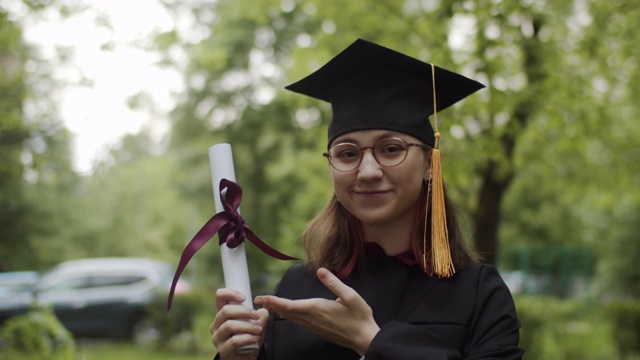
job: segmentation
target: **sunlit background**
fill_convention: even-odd
[[[70,16],[64,16],[54,9],[44,10],[36,16],[30,15],[27,6],[17,1],[7,3],[7,10],[17,19],[24,19],[23,39],[35,47],[44,58],[55,61],[58,51],[64,51],[69,57],[69,62],[57,64],[52,70],[55,78],[68,82],[68,86],[56,90],[60,118],[73,137],[72,143],[74,169],[82,173],[90,173],[93,163],[106,153],[109,147],[115,146],[123,135],[137,133],[144,127],[149,128],[159,137],[166,135],[168,124],[167,114],[175,104],[174,94],[183,91],[182,79],[178,69],[159,66],[159,55],[145,49],[150,46],[153,33],[170,30],[174,25],[173,19],[158,0],[142,0],[131,4],[117,1],[97,2]],[[132,110],[128,104],[129,99],[141,93],[148,95],[153,102],[153,112]]]
[[[223,285],[219,251],[214,240],[198,253],[183,276],[172,317],[164,312],[167,283],[186,243],[215,211],[207,148],[219,142],[232,144],[237,181],[243,188],[242,213],[250,227],[266,242],[287,254],[303,256],[297,239],[306,222],[328,201],[332,191],[323,152],[326,148],[327,104],[288,93],[282,88],[319,67],[359,37],[478,79],[488,88],[440,114],[445,182],[463,214],[469,242],[497,267],[513,293],[523,325],[521,336],[527,359],[640,359],[640,190],[639,104],[640,87],[638,5],[634,0],[598,1],[499,0],[334,2],[307,0],[187,0],[85,1],[75,0],[0,0],[0,321],[0,357],[33,358],[15,349],[17,329],[28,328],[29,339],[66,359],[208,359],[215,353],[207,329],[215,314],[214,289]],[[80,314],[33,310],[42,317],[5,321],[14,304],[30,304],[35,290],[41,301],[65,294],[77,300],[97,277],[111,300],[137,304],[119,325],[109,325],[118,336],[89,334],[74,326]],[[254,295],[269,292],[290,263],[271,259],[248,245],[247,251]],[[65,262],[99,257],[136,258],[132,266],[106,262]],[[110,324],[99,320],[88,327],[94,330]]]

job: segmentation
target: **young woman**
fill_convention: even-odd
[[[217,357],[225,360],[238,359],[520,359],[524,351],[518,347],[520,325],[510,293],[494,267],[481,264],[474,253],[467,248],[455,217],[455,210],[444,192],[441,181],[437,126],[431,127],[428,117],[453,104],[483,87],[475,81],[363,40],[358,40],[319,70],[287,89],[330,102],[333,114],[330,126],[327,152],[335,195],[311,222],[302,236],[306,254],[306,263],[295,265],[286,272],[272,295],[255,297],[254,303],[263,308],[255,310],[239,305],[245,297],[233,289],[219,289],[216,294],[218,312],[211,326],[212,340],[219,352]],[[238,354],[239,347],[259,341],[259,353]]]

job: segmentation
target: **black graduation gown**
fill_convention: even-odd
[[[520,325],[511,294],[494,267],[486,265],[478,265],[459,271],[452,278],[441,278],[426,275],[419,266],[408,265],[393,256],[367,254],[365,261],[344,282],[356,290],[372,308],[375,320],[381,329],[372,342],[365,355],[366,360],[387,359],[426,359],[430,360],[449,359],[521,359],[524,351],[518,347]],[[290,322],[272,314],[267,325],[265,342],[258,359],[267,360],[360,359],[356,352],[326,341],[297,327]],[[273,294],[284,298],[295,299],[318,297],[330,299],[337,298],[305,266],[300,264],[291,267],[285,274]]]

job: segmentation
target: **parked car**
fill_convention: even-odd
[[[30,288],[39,280],[40,276],[38,272],[34,271],[12,271],[8,272],[0,272],[0,301],[3,301],[4,299],[19,293],[26,291]]]
[[[160,336],[160,326],[157,314],[165,311],[167,293],[175,270],[171,264],[145,258],[91,258],[64,262],[42,276],[29,291],[18,293],[0,304],[0,321],[20,313],[27,312],[34,304],[52,307],[57,317],[71,333],[78,337],[96,337],[127,338],[139,342],[146,342]],[[189,290],[189,284],[182,279],[175,290],[179,296]],[[190,325],[191,318],[183,318],[177,323],[180,328]]]

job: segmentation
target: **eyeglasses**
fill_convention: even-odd
[[[373,156],[380,166],[387,167],[393,167],[399,165],[406,159],[409,147],[415,146],[425,150],[429,148],[427,145],[416,143],[409,143],[399,138],[386,138],[377,142],[371,147],[367,147],[361,148],[355,144],[351,143],[338,143],[322,155],[328,159],[330,164],[335,170],[343,172],[348,172],[357,168],[361,163],[363,156],[363,151],[367,149],[372,149]]]

